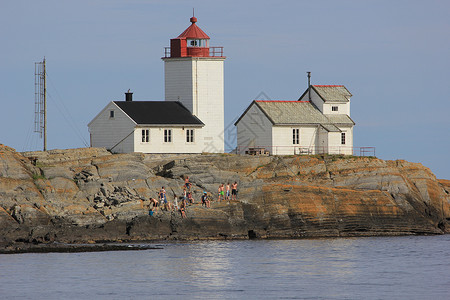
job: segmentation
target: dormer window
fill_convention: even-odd
[[[338,106],[332,106],[332,111],[338,111]]]

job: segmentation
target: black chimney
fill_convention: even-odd
[[[308,96],[310,102],[311,100],[311,85],[310,81],[311,77],[311,72],[307,72],[308,82]]]
[[[130,92],[130,88],[125,94],[125,101],[130,102],[132,101],[132,94],[134,93]]]

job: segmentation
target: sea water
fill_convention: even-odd
[[[450,235],[439,236],[313,239],[297,240],[265,240],[178,242],[156,243],[149,245],[163,248],[154,250],[78,253],[21,254],[0,255],[0,299],[234,299],[450,299]]]

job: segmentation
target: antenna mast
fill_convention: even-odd
[[[35,132],[39,133],[41,139],[43,136],[43,151],[47,151],[47,122],[46,105],[47,107],[46,98],[46,75],[45,56],[43,60],[44,61],[35,63]]]

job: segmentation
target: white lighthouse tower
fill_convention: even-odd
[[[197,17],[190,18],[191,25],[182,33],[176,38],[170,40],[170,47],[166,48],[165,57],[162,58],[165,65],[165,101],[179,101],[205,124],[202,130],[201,140],[196,140],[194,135],[195,143],[200,143],[203,152],[220,153],[224,153],[224,90],[223,63],[225,59],[223,55],[223,47],[209,47],[210,37],[196,25]]]

